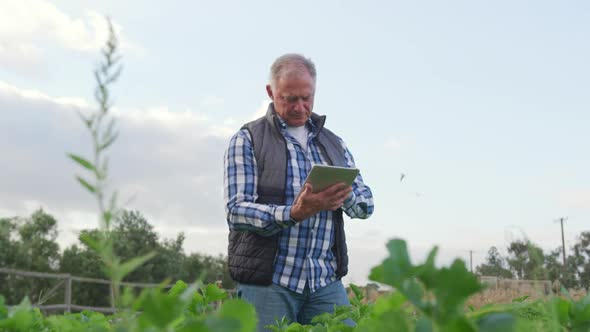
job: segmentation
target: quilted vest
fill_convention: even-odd
[[[249,131],[252,142],[257,165],[258,184],[257,189],[258,198],[256,203],[265,204],[285,205],[285,191],[287,175],[287,159],[289,155],[286,142],[280,131],[280,123],[274,111],[274,107],[271,102],[265,116],[246,124],[241,128]],[[238,231],[230,230],[228,249],[228,264],[231,277],[236,281],[244,284],[271,285],[274,272],[274,267],[278,248],[279,234],[264,236],[252,231]],[[325,122],[325,117],[312,113],[311,118],[316,127],[316,139],[319,146],[330,165],[346,167],[346,162],[343,149],[337,136],[323,126]],[[333,211],[333,215],[335,242],[331,245],[337,263],[336,276],[340,279],[348,273],[348,259],[342,210]]]

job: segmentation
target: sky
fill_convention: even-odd
[[[110,186],[119,190],[123,207],[140,211],[165,239],[184,231],[186,252],[226,254],[228,233],[223,204],[223,154],[232,134],[244,123],[262,115],[268,102],[265,90],[271,63],[283,53],[299,52],[315,61],[318,73],[314,112],[328,116],[326,126],[345,140],[374,195],[375,212],[369,220],[346,220],[351,269],[344,282],[366,283],[370,269],[386,257],[385,243],[394,237],[407,240],[414,261],[423,261],[432,246],[439,246],[438,264],[445,265],[459,257],[468,263],[473,250],[473,266],[483,262],[490,246],[497,246],[503,255],[512,240],[528,239],[549,251],[562,245],[558,218],[565,217],[565,238],[567,251],[581,232],[590,230],[590,71],[590,3],[583,1],[296,1],[90,1],[0,0],[0,217],[27,216],[40,207],[58,219],[60,248],[76,243],[79,230],[98,227],[96,201],[76,183],[74,176],[83,172],[65,156],[70,152],[90,157],[91,141],[77,114],[95,110],[93,72],[100,60],[100,50],[108,34],[104,16],[110,15],[120,42],[123,73],[112,87],[119,138],[108,153],[111,161]]]

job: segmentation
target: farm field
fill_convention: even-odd
[[[473,274],[467,271],[463,262],[457,259],[450,267],[437,268],[434,264],[437,249],[433,249],[424,264],[414,265],[410,262],[405,241],[393,240],[388,243],[390,256],[380,265],[373,268],[370,277],[373,281],[391,286],[396,290],[378,297],[375,301],[367,301],[362,288],[352,285],[351,307],[337,307],[334,313],[321,315],[314,319],[314,324],[305,326],[280,320],[276,325],[269,328],[275,331],[513,331],[590,331],[590,296],[581,294],[574,298],[564,290],[560,296],[524,296],[513,291],[499,290],[486,290]],[[162,287],[146,289],[137,298],[129,291],[123,292],[118,305],[119,311],[111,316],[89,311],[77,313],[45,316],[25,300],[20,305],[9,308],[0,299],[0,331],[245,331],[255,331],[256,317],[253,307],[239,299],[229,299],[227,293],[215,285],[188,285],[180,280],[168,291]],[[346,326],[342,321],[351,317],[356,323],[355,327]]]

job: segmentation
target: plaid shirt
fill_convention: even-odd
[[[250,135],[246,129],[241,130],[232,137],[224,159],[224,195],[226,204],[225,209],[230,230],[243,230],[254,231],[266,236],[279,233],[279,242],[272,282],[302,294],[306,284],[312,292],[327,285],[336,279],[336,260],[331,250],[334,240],[333,213],[329,211],[323,211],[297,224],[291,221],[290,216],[291,207],[305,180],[313,164],[327,164],[326,158],[321,152],[313,134],[315,126],[310,118],[307,124],[310,129],[307,149],[303,149],[296,139],[291,136],[287,131],[285,122],[280,118],[281,132],[286,140],[289,156],[287,160],[286,205],[257,204],[257,167]],[[344,203],[343,210],[349,217],[365,219],[371,215],[374,209],[371,189],[364,184],[360,173],[352,185],[353,189],[350,197]],[[348,167],[355,167],[354,159],[344,143],[340,138]]]

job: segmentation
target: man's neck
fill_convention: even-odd
[[[298,127],[291,126],[287,126],[287,132],[296,139],[305,150],[307,149],[307,142],[309,130],[306,125],[301,125],[303,126],[296,126]]]

